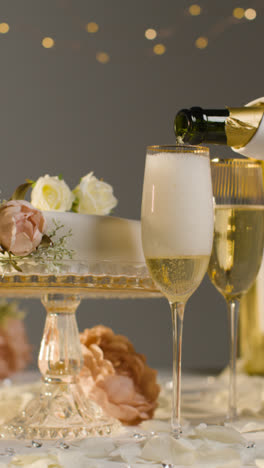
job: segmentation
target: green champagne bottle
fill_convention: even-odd
[[[235,151],[245,156],[260,159],[264,159],[264,101],[257,100],[252,103],[244,107],[238,108],[233,108],[229,107],[221,109],[204,109],[200,107],[193,107],[189,109],[182,109],[176,115],[174,123],[174,129],[178,144],[182,143],[194,145],[201,144],[213,144],[228,145]]]
[[[200,107],[193,107],[189,109],[183,109],[178,112],[175,118],[174,124],[174,128],[177,139],[182,140],[182,142],[194,145],[202,143],[222,144],[227,145],[227,138],[225,130],[225,124],[226,120],[229,115],[229,111],[225,109],[218,110],[204,109]]]

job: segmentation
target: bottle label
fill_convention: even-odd
[[[235,149],[239,149],[245,147],[256,133],[258,129],[264,113],[264,104],[261,102],[252,107],[232,108],[228,108],[230,114],[227,118],[225,127],[227,139],[227,144]]]
[[[255,134],[247,145],[242,148],[237,149],[237,148],[232,147],[232,150],[246,157],[255,159],[264,160],[264,117],[263,117],[257,130]]]

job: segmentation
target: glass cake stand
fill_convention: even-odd
[[[43,337],[41,343],[38,362],[40,371],[42,375],[42,384],[40,394],[31,400],[22,413],[4,425],[0,427],[0,437],[8,439],[12,438],[21,439],[71,439],[99,435],[110,435],[120,428],[120,423],[116,420],[105,415],[100,407],[92,401],[85,398],[78,382],[78,376],[82,367],[82,354],[75,312],[82,298],[137,298],[160,297],[160,293],[156,289],[150,278],[145,264],[125,263],[117,263],[105,261],[85,263],[75,262],[71,260],[56,265],[49,263],[38,265],[31,262],[26,262],[18,264],[24,273],[18,273],[11,268],[0,275],[0,293],[2,297],[40,297],[47,313]]]

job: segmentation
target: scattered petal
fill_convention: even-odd
[[[51,454],[47,454],[41,453],[43,454],[31,455],[33,454],[25,455],[18,455],[14,457],[11,461],[9,467],[18,466],[26,468],[50,468],[52,465],[52,468],[63,468],[58,459],[56,455]]]
[[[187,465],[192,465],[195,461],[195,448],[189,440],[185,439],[181,439],[177,440],[168,435],[163,435],[161,436],[155,436],[150,439],[145,445],[142,450],[141,457],[148,460],[155,461],[162,463],[172,464]]]
[[[255,460],[256,466],[258,468],[264,468],[264,459],[257,459]]]
[[[106,457],[115,450],[116,446],[113,441],[109,438],[103,437],[99,437],[101,438],[96,438],[96,444],[93,438],[82,441],[81,446],[82,451],[86,451],[85,452],[89,458],[104,458]]]
[[[247,442],[244,438],[239,432],[234,429],[229,427],[219,426],[213,426],[215,425],[209,426],[200,425],[195,428],[195,434],[200,438],[212,440],[224,443],[230,444],[234,444],[236,443],[240,444],[244,444]]]
[[[120,456],[125,462],[130,463],[136,462],[141,455],[141,446],[138,444],[130,444],[132,443],[123,445],[116,450],[112,453],[111,452],[111,456]]]
[[[236,468],[236,467],[240,468],[241,463],[239,451],[232,448],[227,448],[223,445],[221,448],[217,448],[212,444],[209,446],[204,445],[196,454],[197,456],[197,462],[204,466],[208,464],[216,468],[225,467],[226,465],[232,468]]]

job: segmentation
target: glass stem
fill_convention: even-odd
[[[184,315],[185,303],[180,302],[170,303],[172,317],[173,333],[173,379],[172,402],[172,411],[171,426],[172,436],[179,439],[181,432],[181,424],[180,420],[181,416],[181,375],[182,353],[182,343],[183,321]]]
[[[47,311],[47,315],[44,332],[41,344],[39,356],[39,368],[45,382],[50,384],[55,383],[76,383],[83,364],[82,353],[75,313],[80,301],[79,297],[74,295],[48,294],[42,297],[42,302]]]
[[[229,321],[230,343],[230,364],[229,391],[229,395],[228,412],[227,417],[230,422],[235,419],[237,415],[236,390],[236,369],[237,349],[237,345],[239,308],[240,303],[239,300],[230,300],[228,303],[228,317]]]

